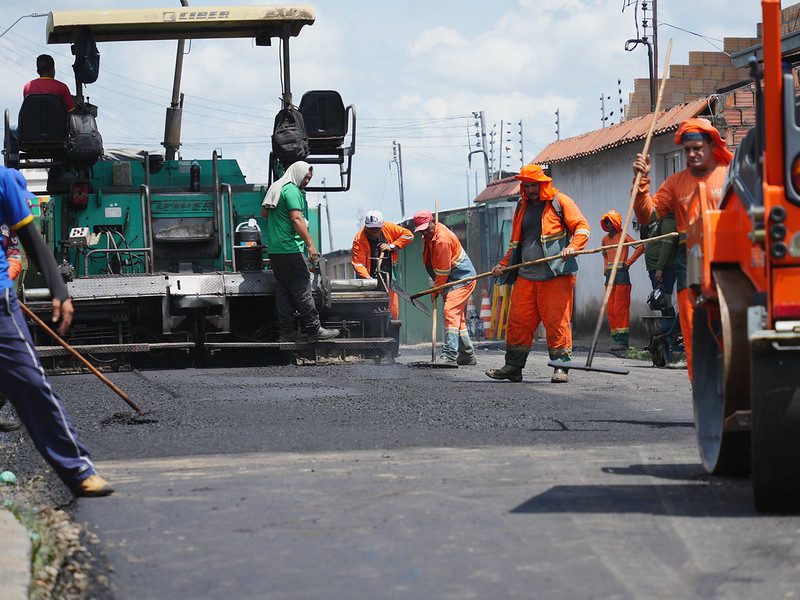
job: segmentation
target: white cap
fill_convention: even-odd
[[[368,228],[381,228],[384,224],[384,219],[382,213],[379,211],[373,210],[368,212],[365,218],[365,226]]]

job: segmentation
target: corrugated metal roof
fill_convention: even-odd
[[[532,163],[549,164],[566,161],[645,138],[652,120],[652,113],[607,127],[549,144],[533,159]],[[678,128],[679,124],[689,118],[695,117],[707,110],[714,100],[713,96],[703,98],[665,110],[660,113],[654,135],[659,135]]]
[[[475,203],[497,200],[510,197],[519,194],[519,181],[512,177],[508,177],[490,182],[487,186],[474,200]]]

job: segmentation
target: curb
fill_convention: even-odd
[[[31,541],[27,531],[8,510],[0,508],[0,538],[3,542],[0,546],[0,580],[2,584],[0,591],[0,600],[27,600],[30,580],[31,558]]]

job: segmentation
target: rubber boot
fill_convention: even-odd
[[[477,361],[475,356],[473,347],[466,348],[462,338],[459,336],[458,354],[456,361],[458,365],[465,366],[477,365]]]
[[[570,363],[570,359],[569,355],[554,356],[551,353],[551,361],[564,361],[564,367],[555,367],[553,374],[551,377],[551,383],[568,383],[568,371]]]
[[[522,382],[522,371],[526,363],[529,351],[529,347],[519,346],[507,346],[505,358],[505,364],[502,368],[496,369],[491,369],[484,372],[491,378],[501,380],[508,380],[514,382]]]
[[[615,343],[615,346],[611,347],[610,351],[622,351],[626,350],[629,346],[629,341],[627,333],[616,333],[611,335]]]

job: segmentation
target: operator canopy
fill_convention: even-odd
[[[313,24],[315,20],[314,9],[309,6],[205,6],[201,7],[185,7],[51,12],[48,19],[47,43],[72,43],[77,32],[86,28],[90,29],[95,41],[120,41],[215,38],[256,38],[258,44],[269,45],[269,39],[275,37],[298,36],[303,26]]]

